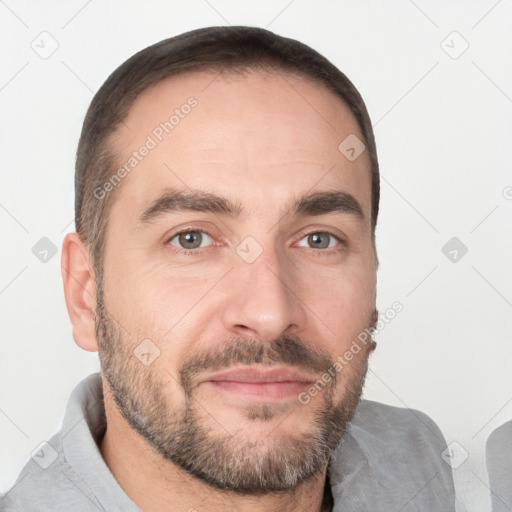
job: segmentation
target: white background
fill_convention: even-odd
[[[83,377],[99,369],[97,355],[83,352],[74,344],[63,298],[60,272],[60,244],[65,233],[73,229],[74,155],[84,115],[94,93],[113,70],[133,53],[159,40],[199,27],[224,24],[260,26],[302,41],[324,54],[353,81],[364,97],[375,128],[381,169],[382,195],[377,239],[380,260],[378,302],[381,312],[399,300],[405,309],[378,335],[378,348],[372,359],[365,398],[424,411],[438,423],[448,442],[456,441],[470,456],[454,473],[460,510],[483,511],[489,507],[484,449],[489,432],[512,417],[511,346],[512,288],[512,195],[512,66],[512,1],[317,1],[294,0],[246,2],[231,0],[155,1],[100,1],[34,2],[6,0],[0,2],[2,61],[0,72],[1,132],[0,147],[1,178],[0,197],[1,248],[0,301],[1,314],[0,401],[0,491],[7,490],[33,450],[57,430],[70,392]],[[42,59],[30,46],[43,30],[49,32],[60,46],[48,59]],[[43,264],[31,251],[40,238],[47,237],[59,248],[58,254]],[[440,250],[455,235],[468,247],[468,253],[454,264]],[[463,48],[464,41],[452,31],[457,31],[470,46],[459,58],[451,58]]]

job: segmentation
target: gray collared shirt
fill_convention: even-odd
[[[440,456],[446,445],[440,430],[428,416],[417,411],[393,407],[362,399],[342,441],[333,454],[329,468],[331,489],[334,501],[333,512],[426,512],[454,512],[455,499],[451,469]],[[106,428],[101,376],[97,372],[84,379],[71,394],[66,410],[61,430],[39,449],[26,464],[12,488],[0,500],[0,512],[93,512],[102,511],[141,512],[140,508],[127,495],[117,481],[102,458],[99,445]]]
[[[486,458],[493,512],[510,512],[512,509],[512,421],[508,421],[492,432],[489,437],[486,444]]]

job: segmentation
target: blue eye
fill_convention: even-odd
[[[307,235],[300,240],[298,244],[299,246],[320,249],[325,249],[332,248],[336,246],[340,243],[340,240],[332,234],[325,232],[315,232]]]
[[[211,244],[212,240],[211,236],[206,233],[202,231],[194,230],[188,230],[177,234],[168,241],[173,245],[181,249],[190,250],[201,248]]]

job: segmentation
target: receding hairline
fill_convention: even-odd
[[[294,69],[289,69],[284,66],[256,62],[237,65],[210,65],[195,69],[189,69],[166,76],[153,82],[139,92],[131,101],[123,116],[116,125],[107,138],[109,146],[121,128],[122,131],[124,121],[128,118],[135,105],[141,101],[153,91],[166,83],[171,87],[174,83],[196,77],[203,80],[202,87],[198,89],[200,93],[204,92],[214,81],[221,80],[227,81],[248,78],[252,75],[268,79],[280,77],[283,82],[293,89],[287,79],[297,80],[312,86],[322,91],[349,114],[355,125],[358,137],[365,138],[360,123],[348,102],[319,79],[308,74]],[[296,90],[295,94],[300,95]]]
[[[112,159],[111,173],[113,173],[117,167],[121,165],[126,158],[121,152],[130,148],[129,142],[123,142],[130,130],[124,123],[137,104],[142,101],[155,89],[165,83],[172,87],[176,82],[196,77],[204,80],[204,85],[200,91],[201,92],[211,85],[213,81],[219,80],[244,79],[254,75],[266,78],[280,77],[284,80],[289,78],[301,81],[321,90],[344,111],[338,115],[349,116],[354,126],[353,133],[367,142],[359,121],[347,102],[319,79],[294,69],[288,69],[284,66],[269,64],[262,62],[258,62],[230,66],[210,65],[195,69],[188,69],[169,76],[165,76],[144,88],[131,102],[123,117],[112,132],[105,139],[104,154]],[[113,192],[109,206],[109,210],[113,205],[123,186],[123,182],[130,180],[129,176],[120,183]],[[368,170],[371,177],[372,167],[371,159],[366,153],[361,156],[367,160]]]

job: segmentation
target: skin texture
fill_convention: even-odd
[[[241,392],[231,393],[203,381],[216,371],[234,367],[294,367],[316,381],[368,326],[375,311],[376,259],[371,239],[370,165],[366,152],[352,162],[338,151],[338,145],[351,133],[363,139],[349,108],[321,85],[282,73],[250,72],[240,75],[194,73],[165,80],[140,94],[112,141],[121,166],[173,112],[193,96],[198,104],[123,178],[110,214],[105,251],[103,284],[97,289],[90,254],[76,233],[67,234],[63,247],[64,288],[75,341],[85,350],[100,352],[108,427],[101,448],[104,459],[127,494],[145,512],[169,510],[304,511],[321,510],[329,451],[339,443],[346,422],[350,419],[361,393],[370,347],[360,351],[305,405],[295,395],[276,400],[256,399]],[[228,199],[242,210],[236,217],[209,211],[173,211],[141,223],[140,216],[166,189],[188,193],[209,192]],[[335,191],[351,194],[359,204],[364,217],[336,211],[319,215],[294,215],[290,205],[305,194]],[[208,233],[201,248],[184,250],[175,234],[183,229]],[[310,233],[332,233],[328,248],[311,247]],[[143,339],[145,351],[158,356],[147,366],[135,355]],[[237,247],[262,253],[249,264]],[[189,460],[196,460],[195,467],[183,467]],[[257,482],[263,475],[267,478],[258,490]],[[258,478],[249,478],[258,466]]]

